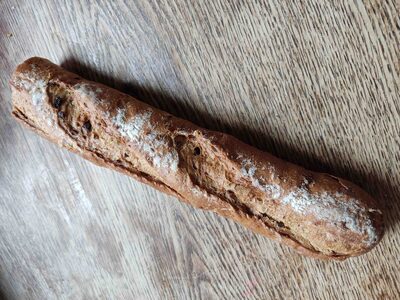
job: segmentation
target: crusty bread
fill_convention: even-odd
[[[383,235],[383,218],[375,200],[357,186],[345,180],[326,174],[313,172],[284,161],[250,146],[229,135],[200,128],[190,122],[161,111],[107,86],[86,80],[65,70],[45,59],[33,57],[18,66],[11,80],[13,104],[13,114],[20,122],[49,140],[78,154],[99,165],[117,170],[199,208],[213,211],[225,217],[232,219],[256,232],[291,246],[302,254],[325,259],[343,259],[367,252],[379,242]]]

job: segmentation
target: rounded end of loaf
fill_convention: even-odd
[[[32,57],[27,59],[23,62],[17,66],[11,78],[10,83],[12,84],[16,79],[18,82],[18,78],[22,75],[25,75],[31,77],[35,75],[39,77],[46,72],[46,66],[56,66],[52,62],[45,58],[39,57]]]
[[[344,215],[345,219],[347,222],[345,227],[347,230],[342,234],[338,235],[342,237],[342,241],[337,248],[336,251],[351,256],[358,256],[372,250],[382,239],[384,235],[384,219],[382,209],[375,199],[358,186],[348,181],[338,178],[330,176],[340,184],[344,186],[348,193],[344,193],[346,202],[351,207],[348,212],[348,215]],[[349,216],[350,218],[346,220]],[[343,223],[338,225],[343,225]]]
[[[384,224],[382,212],[378,204],[371,196],[356,185],[348,181],[326,174],[313,173],[313,182],[285,196],[282,201],[287,210],[287,215],[284,219],[289,219],[288,224],[294,237],[307,248],[329,259],[343,259],[360,255],[369,251],[377,245],[384,235]]]

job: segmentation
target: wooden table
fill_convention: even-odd
[[[129,0],[107,1],[20,1],[2,0],[0,4],[0,262],[0,289],[7,299],[399,299],[400,243],[400,6],[398,0],[380,1],[244,1]],[[199,211],[115,172],[97,167],[72,154],[60,149],[21,127],[11,117],[9,78],[17,64],[34,55],[46,57],[89,79],[99,81],[135,96],[142,100],[207,128],[224,131],[273,154],[314,170],[330,172],[358,183],[380,201],[385,208],[387,225],[386,235],[378,247],[368,254],[342,262],[325,262],[302,257],[290,250],[212,213]]]

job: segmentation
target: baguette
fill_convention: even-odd
[[[213,211],[222,216],[232,219],[258,233],[288,245],[302,254],[317,258],[340,260],[367,252],[381,240],[384,230],[382,213],[374,199],[353,183],[327,174],[313,172],[277,158],[248,145],[229,135],[204,129],[190,122],[173,116],[107,86],[86,80],[77,75],[67,71],[43,58],[33,57],[20,64],[16,69],[10,82],[13,102],[12,114],[21,123],[47,139],[82,156],[98,165],[117,170],[195,207]]]

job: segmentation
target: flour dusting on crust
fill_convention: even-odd
[[[40,79],[36,79],[34,78],[29,74],[25,74],[24,78],[19,78],[19,80],[15,83],[21,88],[22,88],[28,92],[31,96],[33,105],[39,110],[44,101],[46,94],[46,88],[47,84],[44,80]]]
[[[309,214],[313,214],[317,220],[323,221],[335,226],[342,226],[347,229],[358,234],[367,236],[365,243],[370,246],[377,241],[378,237],[375,227],[372,223],[369,211],[359,205],[356,199],[348,198],[343,194],[337,192],[333,193],[324,192],[320,194],[313,194],[304,187],[298,188],[285,195],[281,186],[277,184],[265,184],[263,178],[256,175],[257,169],[254,163],[248,158],[244,158],[241,154],[238,158],[242,159],[241,168],[241,172],[244,177],[250,180],[254,187],[266,193],[269,198],[278,200],[281,204],[290,206],[296,212],[303,215]],[[304,185],[307,186],[308,180],[304,178]],[[271,179],[275,176],[272,172]]]
[[[54,128],[54,119],[50,111],[46,108],[45,103],[47,95],[47,82],[44,80],[39,78],[31,72],[26,72],[28,73],[24,73],[14,81],[18,87],[23,89],[29,93],[31,97],[33,107],[39,112],[43,120],[46,121],[47,125]]]
[[[151,111],[146,111],[142,113],[135,114],[130,120],[126,120],[126,109],[118,109],[116,116],[112,118],[113,125],[116,125],[121,135],[127,138],[138,146],[140,150],[148,156],[155,167],[163,169],[167,169],[176,172],[178,168],[179,158],[177,151],[171,148],[166,138],[153,127],[150,120],[152,114]]]
[[[255,187],[267,193],[272,199],[276,199],[280,197],[282,192],[282,190],[280,186],[276,184],[262,184],[255,174],[257,170],[257,169],[254,164],[250,159],[244,159],[242,162],[241,171],[242,175],[249,179],[254,187]]]
[[[36,80],[34,85],[30,92],[32,96],[32,100],[34,105],[36,106],[41,105],[44,100],[46,91],[46,82],[42,80]]]
[[[280,202],[285,205],[290,205],[295,212],[302,214],[312,214],[319,220],[330,223],[332,226],[342,225],[346,228],[356,233],[369,236],[365,243],[370,245],[377,241],[377,233],[372,223],[367,210],[359,205],[355,199],[346,199],[344,195],[338,192],[331,194],[333,193],[324,192],[319,195],[312,194],[306,188],[299,188],[286,195]]]
[[[92,87],[90,84],[86,83],[81,83],[83,84],[78,84],[74,86],[75,91],[79,94],[84,97],[87,97],[97,101],[97,102],[101,102],[100,97],[99,99],[98,94],[102,92],[102,89],[97,87]]]

